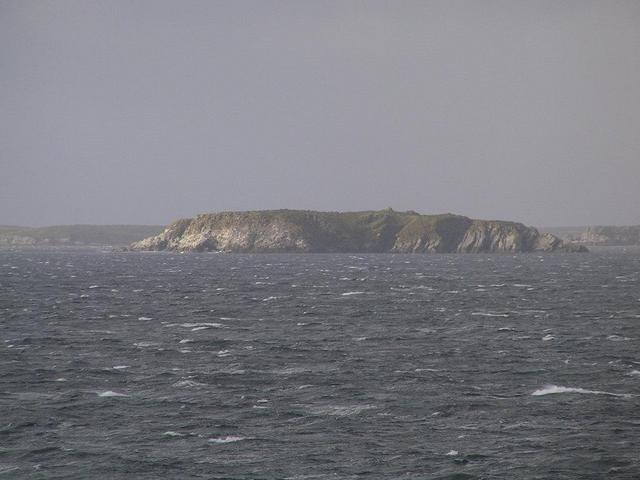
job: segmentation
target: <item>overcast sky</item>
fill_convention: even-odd
[[[479,218],[511,219],[539,226],[640,223],[640,1],[620,1],[352,1],[63,1],[0,0],[0,224],[39,225],[77,223],[166,223],[176,218],[209,211],[284,208],[329,210],[412,209],[424,213],[452,212]]]

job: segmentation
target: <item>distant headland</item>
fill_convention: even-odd
[[[506,253],[529,252],[586,252],[586,247],[567,243],[556,236],[516,222],[489,220],[478,220],[454,214],[424,215],[411,211],[401,212],[387,209],[378,211],[340,212],[325,212],[302,210],[275,210],[211,213],[178,220],[168,225],[162,233],[131,244],[127,249],[133,251],[158,251],[165,250],[187,252],[215,251],[241,253]]]
[[[158,234],[163,231],[163,226],[147,225],[54,225],[56,226],[38,227],[0,226],[0,247],[41,246],[124,246],[147,237]]]

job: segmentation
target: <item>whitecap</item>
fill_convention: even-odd
[[[95,289],[100,287],[97,285],[92,285],[87,288],[91,289]]]
[[[349,291],[351,292],[346,292],[341,294],[341,296],[348,296],[364,294],[367,292],[359,291]]]
[[[280,297],[274,296],[269,296],[271,297],[267,297],[262,300],[264,302],[275,300],[279,298]]]
[[[110,391],[100,392],[99,391],[98,396],[101,397],[128,397],[128,395],[108,390]]]
[[[139,319],[137,320],[144,321],[148,321],[153,319],[151,317],[141,316],[137,318]]]
[[[184,344],[193,342],[195,340],[186,338],[181,340],[180,339],[179,344]]]
[[[130,368],[129,366],[125,365],[120,365],[112,367],[114,369],[120,370],[122,369],[126,369]]]
[[[185,436],[184,434],[173,431],[167,431],[163,433],[163,435],[168,436],[178,437]]]
[[[549,334],[545,336],[542,339],[542,341],[548,341],[553,340],[556,338],[552,335]]]
[[[638,370],[633,370],[627,375],[632,376],[640,376],[640,371]]]
[[[481,312],[472,312],[471,316],[477,316],[496,317],[509,317],[509,315],[504,313],[499,313]]]
[[[532,396],[541,396],[553,394],[572,393],[604,395],[629,398],[633,395],[630,394],[624,394],[607,392],[603,391],[591,390],[581,388],[571,387],[567,387],[555,385],[547,385],[531,393]]]
[[[627,341],[631,339],[628,337],[624,337],[617,335],[609,335],[608,337],[607,335],[607,340],[614,341]]]
[[[175,387],[185,387],[187,388],[192,387],[205,386],[206,384],[191,380],[181,380],[176,382],[172,385]]]
[[[208,442],[216,444],[223,444],[236,442],[241,441],[246,439],[246,437],[236,436],[224,436],[226,437],[212,438],[208,439]]]
[[[198,323],[187,323],[177,324],[179,326],[186,328],[192,328],[192,332],[195,327],[199,330],[209,328],[218,328],[223,327],[223,325],[219,323],[211,322],[202,322]],[[176,324],[169,324],[168,326],[176,326]]]
[[[459,452],[456,450],[451,450],[447,453],[445,454],[448,456],[454,456],[458,455]]]

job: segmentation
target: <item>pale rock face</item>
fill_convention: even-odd
[[[535,249],[541,251],[547,252],[548,251],[553,251],[557,249],[561,246],[563,242],[557,237],[549,233],[545,233],[536,240]]]
[[[456,251],[466,253],[491,252],[513,252],[530,251],[534,240],[538,234],[536,229],[519,224],[502,224],[498,222],[489,222],[475,221],[465,235]]]

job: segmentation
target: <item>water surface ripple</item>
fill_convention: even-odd
[[[521,255],[243,255],[104,252],[97,249],[0,249],[0,478],[23,479],[361,479],[517,479],[640,478],[640,356],[640,251],[603,248],[591,254]]]

